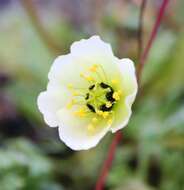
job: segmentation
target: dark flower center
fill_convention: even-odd
[[[86,105],[90,111],[95,113],[97,111],[95,110],[99,110],[103,111],[103,112],[112,110],[113,106],[115,102],[115,99],[113,97],[114,90],[113,89],[111,86],[103,82],[99,83],[93,84],[89,86],[88,91],[86,94],[85,99],[87,103],[86,104]]]

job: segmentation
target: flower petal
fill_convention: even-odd
[[[37,101],[38,107],[40,111],[44,116],[44,119],[47,124],[51,127],[55,127],[58,126],[58,121],[57,117],[56,112],[60,109],[65,105],[67,100],[66,99],[68,95],[66,90],[63,88],[56,88],[51,85],[49,83],[47,91],[41,92],[38,97]]]
[[[51,67],[50,71],[48,75],[49,80],[57,85],[61,85],[66,87],[67,85],[71,83],[75,85],[75,86],[79,86],[85,85],[85,83],[80,77],[80,72],[82,72],[83,68],[78,65],[71,55],[72,54],[67,54],[69,55],[65,55],[57,57]]]
[[[58,113],[59,121],[60,119],[59,131],[59,135],[61,140],[68,146],[72,149],[75,150],[83,150],[91,148],[97,145],[98,143],[107,132],[109,130],[109,126],[106,125],[103,121],[99,122],[95,132],[92,134],[88,131],[87,127],[91,122],[91,117],[81,118],[76,117],[72,114],[70,110],[65,109],[61,109]]]
[[[116,114],[115,117],[113,124],[111,127],[111,131],[114,132],[126,126],[130,118],[132,112],[131,109],[132,103],[134,102],[137,92],[138,88],[135,71],[134,65],[132,61],[129,59],[125,58],[118,61],[120,62],[117,63],[121,72],[122,78],[122,91],[123,95],[122,99],[118,102],[117,106],[115,109]]]
[[[122,58],[124,59],[119,60],[117,63],[119,67],[120,73],[121,71],[122,81],[122,85],[124,92],[128,95],[135,93],[135,96],[136,95],[138,88],[136,77],[135,69],[133,61],[127,58]],[[132,99],[132,103],[134,101],[135,97],[134,95],[134,99]]]
[[[94,36],[88,39],[83,39],[77,42],[74,42],[71,47],[71,54],[73,57],[81,67],[85,69],[83,70],[88,70],[89,67],[94,64],[101,65],[101,75],[104,77],[100,77],[106,80],[110,80],[115,77],[120,73],[116,64],[116,58],[113,54],[112,50],[111,45],[101,40],[102,39],[98,36]],[[104,72],[105,74],[107,76],[104,76]],[[103,68],[103,72],[102,70]]]
[[[113,53],[110,44],[106,43],[105,42],[101,40],[99,36],[92,36],[91,38],[87,39],[83,39],[79,41],[75,42],[71,45],[71,52],[73,56],[78,57],[84,57],[84,55],[87,59],[90,54],[90,58],[94,57],[92,56],[97,57],[105,55],[107,56],[107,58],[113,57]]]

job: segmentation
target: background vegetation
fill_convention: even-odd
[[[112,44],[113,50],[118,57],[130,57],[138,64],[138,51],[137,44],[138,22],[141,0],[52,0],[0,0],[0,7],[0,190],[89,190],[93,188],[98,177],[99,171],[113,136],[110,132],[96,148],[86,151],[75,152],[66,147],[59,139],[56,129],[51,129],[45,125],[36,105],[36,100],[39,92],[45,89],[47,82],[47,74],[54,58],[58,55],[69,52],[70,44],[74,41],[96,34]],[[184,1],[172,0],[168,6],[157,37],[152,48],[143,73],[141,84],[142,91],[133,107],[133,115],[129,124],[123,131],[123,139],[117,150],[115,159],[107,180],[105,189],[110,190],[184,190],[184,31]],[[144,41],[146,43],[161,1],[157,0],[153,1],[149,0],[147,4],[144,17]]]

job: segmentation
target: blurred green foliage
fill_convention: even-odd
[[[19,189],[33,189],[46,190],[51,189],[58,190],[63,188],[58,184],[52,180],[52,172],[53,170],[51,160],[45,157],[43,153],[34,145],[26,139],[17,139],[15,140],[11,140],[4,144],[0,151],[0,182],[1,186],[0,189],[6,190]]]
[[[4,8],[0,18],[0,72],[6,73],[11,82],[1,89],[0,95],[7,97],[11,100],[9,106],[15,108],[15,118],[0,118],[1,131],[0,136],[1,143],[0,152],[0,190],[32,190],[59,190],[63,189],[80,190],[88,190],[93,188],[113,135],[109,133],[97,147],[89,151],[73,152],[60,142],[56,131],[45,126],[36,105],[37,96],[40,91],[44,90],[47,82],[47,74],[55,56],[43,42],[34,26],[19,3],[13,3],[8,7]],[[176,32],[175,28],[164,21],[153,47],[143,73],[142,92],[137,98],[131,120],[128,127],[123,130],[123,139],[117,150],[116,156],[106,184],[106,189],[113,190],[184,190],[184,82],[184,35],[181,16],[184,12],[178,11],[176,21],[180,29]],[[87,28],[81,23],[80,29],[70,24],[70,20],[62,18],[51,19],[46,22],[51,33],[62,45],[64,53],[69,51],[70,44],[74,41],[89,35],[92,27],[106,40],[112,43],[116,53],[124,57],[134,57],[136,63],[136,38],[138,7],[133,4],[123,2],[121,6],[111,2],[104,11],[101,25],[95,28],[95,26]],[[150,26],[154,19],[155,9],[150,3],[146,17],[145,40],[149,34]],[[38,7],[43,11],[41,15],[47,19],[52,13],[47,10],[50,4]],[[169,13],[181,9],[180,3],[172,4],[169,9]],[[21,131],[12,138],[7,131]],[[23,132],[33,130],[31,135]],[[5,112],[0,103],[0,112]],[[121,13],[122,8],[129,10]],[[90,19],[87,24],[93,25]],[[120,6],[118,10],[114,10]]]

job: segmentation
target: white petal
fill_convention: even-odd
[[[124,86],[122,86],[124,90],[127,94],[127,95],[134,94],[134,99],[131,100],[134,101],[135,97],[135,96],[137,92],[138,87],[136,77],[135,69],[133,61],[127,58],[125,58],[120,60],[119,59],[118,65],[121,72],[122,78],[122,85]]]
[[[94,134],[90,134],[88,130],[87,129],[88,124],[91,123],[91,119],[90,117],[84,118],[79,118],[73,115],[70,110],[64,109],[63,109],[58,112],[58,113],[60,121],[59,130],[59,135],[61,140],[69,147],[74,150],[83,150],[91,148],[97,145],[98,143],[107,132],[109,130],[109,126],[105,125],[102,120],[102,122],[98,123],[97,129]]]
[[[55,60],[52,66],[48,75],[50,82],[58,86],[59,85],[67,88],[68,84],[72,84],[75,87],[80,87],[84,88],[89,86],[89,83],[87,81],[80,77],[80,73],[85,73],[86,69],[86,62],[84,61],[80,62],[76,59],[70,54],[66,55],[57,57]],[[89,66],[88,67],[89,69]]]
[[[120,74],[118,67],[116,63],[117,59],[113,54],[112,50],[111,45],[101,40],[99,36],[94,36],[90,38],[85,40],[84,39],[77,42],[74,42],[71,47],[71,54],[80,67],[84,68],[84,72],[88,70],[91,65],[95,64],[99,64],[103,70],[99,71],[101,72],[101,78],[105,78],[106,82],[108,80],[110,81],[111,79],[118,78],[119,72]],[[107,76],[104,76],[104,72],[105,74]]]
[[[131,112],[131,107],[135,99],[137,93],[138,87],[137,83],[135,70],[133,62],[129,59],[126,58],[124,59],[119,60],[118,65],[122,75],[122,90],[123,96],[121,100],[117,103],[117,107],[115,109],[115,119],[112,126],[111,131],[114,132],[126,126],[130,118],[132,111]]]
[[[77,77],[75,73],[79,74],[77,69],[76,71],[74,67],[75,67],[75,61],[72,59],[71,54],[67,54],[67,55],[60,56],[55,59],[53,65],[52,65],[48,75],[49,80],[53,83],[59,84],[61,85],[69,83],[69,82],[75,78],[73,76]],[[79,75],[78,76],[79,78]]]
[[[66,90],[63,88],[56,88],[51,85],[50,86],[50,82],[49,85],[48,85],[50,89],[47,89],[47,91],[41,92],[38,97],[37,101],[38,107],[40,111],[44,116],[44,119],[47,124],[51,127],[55,127],[58,126],[58,121],[57,117],[56,112],[63,107],[66,103],[68,95]]]
[[[87,39],[83,39],[77,42],[74,42],[71,46],[71,51],[72,55],[76,56],[77,57],[86,56],[87,58],[90,54],[90,58],[89,59],[93,57],[93,56],[96,57],[105,55],[109,58],[113,56],[113,53],[110,44],[106,43],[105,42],[101,40],[99,36],[92,36],[91,38]]]
[[[71,47],[71,53],[67,55],[61,56],[58,57],[54,62],[49,73],[49,80],[55,83],[65,86],[70,83],[74,85],[72,86],[79,87],[85,87],[89,86],[89,83],[85,80],[80,77],[80,73],[86,74],[87,76],[92,75],[96,77],[96,80],[98,77],[89,72],[89,68],[94,64],[100,64],[105,72],[106,74],[106,78],[111,79],[112,76],[116,76],[119,71],[117,65],[115,64],[116,60],[116,59],[113,55],[112,50],[110,45],[104,42],[97,36],[94,36],[86,40],[82,40],[77,42],[74,42]],[[101,78],[105,78],[103,71],[101,69]]]

